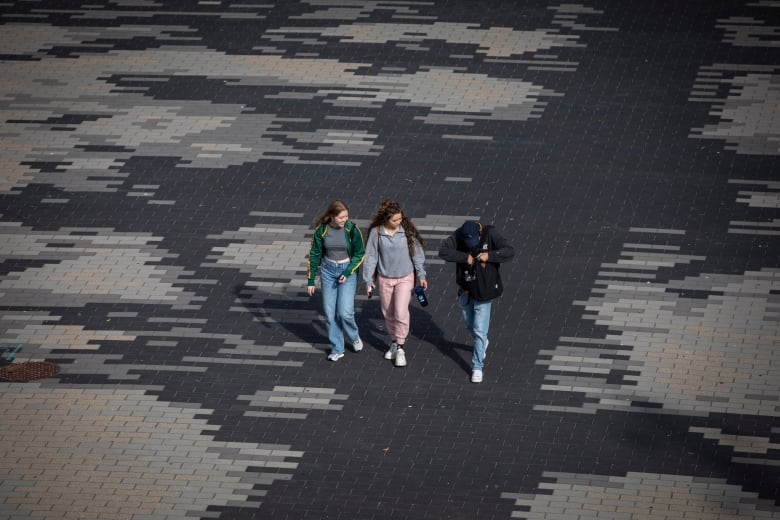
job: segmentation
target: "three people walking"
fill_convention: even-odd
[[[370,298],[377,292],[388,336],[388,346],[383,356],[399,368],[407,365],[406,350],[410,327],[410,300],[416,285],[427,291],[424,242],[418,230],[396,200],[386,199],[381,202],[371,219],[365,244],[360,230],[349,218],[349,210],[344,202],[335,199],[314,222],[315,229],[309,253],[307,291],[309,296],[314,296],[316,273],[320,270],[323,309],[331,348],[328,359],[335,362],[345,355],[345,335],[356,353],[364,348],[355,318],[354,302],[359,268],[363,267],[362,277],[366,285],[366,294]],[[458,287],[457,299],[464,325],[473,338],[471,382],[478,383],[483,381],[492,303],[504,291],[499,266],[514,257],[515,251],[506,238],[491,225],[486,225],[474,220],[468,220],[442,242],[438,255],[444,260],[455,264],[455,280]]]

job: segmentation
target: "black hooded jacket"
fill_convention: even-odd
[[[470,296],[479,301],[485,301],[493,299],[501,295],[503,288],[499,268],[500,264],[513,258],[515,254],[514,248],[508,242],[493,226],[480,224],[480,240],[477,247],[470,249],[466,246],[463,239],[462,226],[458,229],[443,242],[439,250],[439,257],[448,262],[454,262],[456,269],[456,282],[462,291],[468,292]],[[477,262],[470,267],[467,262],[469,255],[474,257],[484,252],[488,252],[488,261],[483,263]]]

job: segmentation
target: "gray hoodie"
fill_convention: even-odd
[[[426,274],[424,266],[425,259],[424,252],[420,244],[415,241],[415,249],[414,259],[410,258],[407,242],[407,234],[401,225],[393,237],[385,232],[384,226],[379,226],[369,230],[365,258],[363,266],[363,278],[367,285],[373,285],[374,272],[386,278],[401,278],[415,271],[420,280],[426,279]]]

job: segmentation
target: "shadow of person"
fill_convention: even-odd
[[[471,366],[470,362],[472,349],[471,345],[451,341],[435,320],[432,313],[418,305],[413,299],[410,305],[410,318],[411,322],[409,339],[419,342],[426,342],[434,346],[437,351],[463,370],[466,374],[471,374]],[[378,299],[368,299],[364,297],[356,299],[356,319],[365,346],[383,353],[389,348],[390,339],[387,334],[384,318],[382,314]],[[453,325],[459,333],[468,334],[463,328],[461,323],[457,320]],[[427,309],[433,310],[432,306]]]
[[[306,294],[305,289],[287,288],[272,291],[246,283],[233,285],[232,292],[236,303],[240,304],[244,311],[250,314],[257,327],[257,336],[268,339],[280,335],[282,341],[298,341],[311,344],[320,350],[327,351],[328,337],[322,312],[322,301],[318,290],[312,298]]]
[[[442,354],[469,375],[471,372],[471,366],[470,362],[472,349],[471,345],[450,340],[444,330],[434,319],[431,313],[413,304],[411,308],[412,329],[411,333],[419,340],[428,342]],[[453,326],[457,334],[469,335],[458,320]],[[446,327],[449,331],[449,322]],[[465,353],[467,357],[463,358]]]
[[[364,348],[371,348],[383,354],[389,347],[389,340],[385,326],[385,323],[378,298],[368,299],[367,297],[358,295],[355,302],[355,314],[356,320],[360,334],[364,344]]]

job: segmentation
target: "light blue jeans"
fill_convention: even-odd
[[[338,279],[346,268],[349,262],[336,263],[323,257],[320,273],[323,307],[329,339],[333,353],[339,353],[344,352],[345,348],[344,334],[353,342],[359,337],[359,331],[355,319],[354,302],[357,285],[357,276],[353,275],[348,277],[344,283],[339,284]]]
[[[470,297],[468,294],[459,294],[458,300],[461,310],[464,323],[467,329],[474,339],[472,362],[473,369],[478,370],[483,369],[488,339],[487,337],[489,328],[492,300],[479,302]]]

